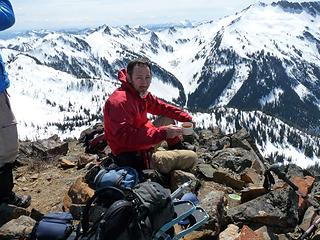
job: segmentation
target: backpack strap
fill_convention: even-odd
[[[83,234],[86,234],[89,229],[89,212],[92,205],[94,201],[101,197],[102,198],[107,199],[113,203],[113,202],[118,200],[125,199],[125,195],[123,191],[117,188],[113,187],[105,187],[96,191],[94,195],[89,199],[83,211],[83,217],[82,215],[81,225],[83,230]]]
[[[99,226],[96,232],[97,232],[97,239],[109,239],[111,235],[112,236],[118,236],[123,232],[124,228],[128,227],[135,213],[134,207],[133,206],[131,202],[126,200],[118,200],[113,203],[105,213],[103,217],[103,224],[99,225]]]

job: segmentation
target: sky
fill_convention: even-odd
[[[120,0],[116,1],[106,0],[55,0],[51,1],[43,0],[11,0],[16,16],[16,25],[7,31],[14,32],[20,31],[44,29],[55,30],[77,28],[96,27],[105,24],[111,26],[128,25],[132,26],[139,25],[157,24],[166,23],[175,23],[187,20],[198,22],[209,20],[216,20],[222,17],[233,14],[242,10],[250,5],[259,2],[256,0],[225,0],[221,1],[215,0],[159,0],[155,1],[145,0]],[[262,0],[262,2],[271,3],[273,0]]]
[[[201,22],[209,20],[215,20],[233,14],[242,10],[252,4],[258,3],[258,0],[225,0],[221,1],[215,0],[152,0],[120,0],[116,1],[106,0],[56,0],[52,1],[42,0],[11,0],[16,16],[16,24],[11,28],[5,31],[18,33],[20,31],[46,29],[50,30],[73,29],[71,28],[81,29],[89,27],[97,27],[104,24],[111,26],[127,25],[131,26],[168,23],[178,23],[187,20],[194,22]],[[259,2],[272,3],[272,0],[262,0]],[[291,0],[297,2],[301,2],[301,0]]]

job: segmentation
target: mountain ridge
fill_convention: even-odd
[[[312,134],[318,136],[320,119],[320,90],[318,86],[320,79],[319,57],[320,53],[320,33],[317,19],[320,18],[318,11],[319,2],[299,5],[281,1],[270,5],[262,4],[252,5],[238,13],[224,18],[216,22],[210,21],[196,25],[179,27],[173,26],[154,31],[141,26],[132,27],[128,26],[112,27],[105,25],[75,33],[49,31],[33,32],[29,35],[0,41],[4,58],[7,62],[9,74],[12,79],[12,102],[20,124],[19,131],[22,138],[45,136],[58,131],[64,136],[75,136],[86,127],[102,119],[102,108],[105,98],[120,84],[117,80],[117,71],[128,63],[131,59],[139,57],[148,57],[152,63],[154,76],[150,91],[158,97],[187,108],[191,111],[216,111],[215,107],[225,107],[242,111],[260,111],[276,117],[289,124],[309,133],[307,139],[312,139]],[[317,160],[318,149],[316,145],[307,158]],[[298,146],[301,151],[314,142],[310,140]],[[257,135],[255,140],[260,142],[261,149],[267,156],[268,152]],[[24,106],[18,106],[21,102],[30,106],[29,113]],[[202,120],[196,120],[201,128]],[[296,7],[300,12],[290,10]]]

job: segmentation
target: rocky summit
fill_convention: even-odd
[[[172,171],[165,181],[172,192],[187,181],[192,180],[191,186],[188,190],[195,193],[200,201],[199,205],[205,209],[209,216],[209,221],[200,228],[185,236],[184,240],[201,239],[239,240],[286,239],[298,238],[308,229],[317,216],[317,202],[320,197],[319,191],[320,186],[315,168],[307,170],[293,165],[280,166],[274,164],[273,160],[263,158],[249,134],[243,129],[231,134],[224,134],[217,128],[197,129],[192,143],[184,143],[185,148],[194,149],[198,156],[198,164],[189,173],[178,170]],[[15,191],[19,194],[30,194],[32,198],[32,205],[26,209],[4,204],[0,205],[0,239],[30,239],[32,230],[38,221],[48,212],[63,211],[70,212],[74,219],[74,227],[79,222],[83,208],[95,191],[88,184],[86,177],[92,168],[101,162],[110,151],[108,145],[103,151],[88,153],[86,147],[76,139],[67,139],[63,141],[56,135],[47,139],[21,142],[19,154],[14,174],[15,178]],[[315,230],[312,239],[317,239],[319,233]],[[166,148],[166,144],[162,144],[160,148]]]

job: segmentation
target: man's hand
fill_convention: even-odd
[[[178,137],[176,136],[181,136],[182,134],[182,128],[176,125],[168,125],[166,128],[166,135],[168,139]]]

